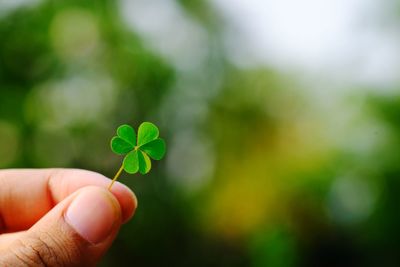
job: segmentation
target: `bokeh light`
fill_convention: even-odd
[[[66,9],[57,14],[50,25],[50,38],[55,51],[64,61],[79,60],[85,60],[96,52],[100,45],[98,23],[94,15],[90,12],[86,11],[83,9]]]

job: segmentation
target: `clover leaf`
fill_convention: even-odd
[[[125,124],[118,127],[116,136],[111,139],[111,148],[113,152],[119,155],[123,155],[124,159],[121,167],[113,179],[113,180],[108,189],[110,189],[121,173],[124,169],[128,173],[133,174],[137,173],[146,174],[150,171],[152,166],[151,159],[156,160],[161,160],[164,156],[166,152],[166,144],[164,140],[159,137],[159,131],[156,125],[149,122],[143,122],[139,127],[137,136],[134,129],[130,126]]]

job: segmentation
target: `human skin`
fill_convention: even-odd
[[[84,170],[68,169],[35,169],[25,170],[0,170],[0,266],[95,266],[111,245],[117,234],[122,224],[127,222],[133,215],[137,206],[137,201],[133,192],[125,186],[119,183],[114,184],[110,192],[107,188],[111,180],[100,174]]]

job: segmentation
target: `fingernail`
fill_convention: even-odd
[[[65,214],[65,218],[68,224],[81,236],[89,242],[93,244],[99,243],[106,239],[112,233],[113,226],[118,218],[118,209],[113,202],[113,199],[105,192],[99,189],[87,189],[80,193],[73,201],[68,208],[67,212]]]

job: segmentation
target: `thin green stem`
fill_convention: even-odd
[[[122,172],[123,170],[123,163],[120,168],[114,177],[109,186],[108,189],[109,190],[111,191],[111,189],[113,185],[118,178]]]

